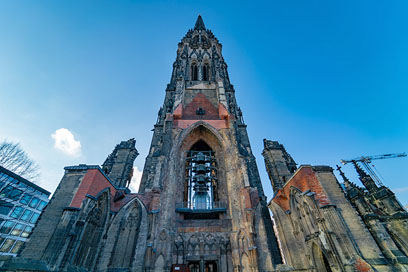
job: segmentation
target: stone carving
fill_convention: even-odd
[[[159,237],[161,241],[163,241],[167,239],[167,237],[166,230],[163,229],[160,233]]]
[[[174,242],[177,248],[181,247],[182,246],[184,242],[182,236],[180,235],[178,235],[175,240]]]

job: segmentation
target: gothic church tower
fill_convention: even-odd
[[[226,64],[221,53],[221,45],[199,16],[194,28],[188,32],[179,44],[170,83],[167,87],[164,104],[159,113],[149,153],[146,160],[139,193],[131,193],[127,187],[131,177],[133,163],[138,154],[135,140],[121,141],[101,166],[83,164],[65,167],[65,173],[50,202],[39,219],[29,241],[17,258],[12,259],[0,267],[0,271],[99,271],[108,272],[127,271],[140,272],[145,271],[236,272],[275,271],[282,262],[280,253],[255,160],[252,153],[241,111],[236,102],[234,89],[229,80]]]
[[[147,261],[146,266],[155,271],[169,271],[171,264],[183,264],[189,267],[191,271],[272,271],[276,265],[282,262],[257,167],[250,145],[241,111],[236,102],[234,86],[230,83],[226,64],[222,56],[222,46],[212,32],[206,28],[200,15],[193,29],[189,30],[179,44],[170,83],[167,87],[164,103],[159,112],[150,149],[145,165],[139,193],[154,192],[157,209],[153,211],[152,232],[148,245]]]

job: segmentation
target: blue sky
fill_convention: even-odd
[[[40,165],[42,174],[38,184],[53,192],[62,177],[64,166],[83,163],[100,165],[118,142],[134,137],[140,154],[134,165],[142,170],[151,140],[153,124],[164,98],[166,85],[169,81],[178,43],[188,29],[193,27],[198,14],[202,15],[206,26],[211,29],[223,45],[223,55],[229,66],[230,78],[235,87],[238,102],[243,111],[249,135],[268,199],[272,194],[261,154],[263,137],[283,143],[298,164],[329,165],[333,167],[342,159],[368,155],[408,151],[408,76],[408,1],[267,1],[263,2],[169,1],[0,1],[0,139],[7,139],[20,142],[23,147]],[[375,165],[384,177],[386,185],[395,190],[402,203],[408,204],[408,186],[405,171],[408,166],[408,158],[375,161]],[[63,151],[55,147],[56,136],[61,134],[72,149]],[[343,169],[353,181],[357,181],[352,167],[348,165]]]

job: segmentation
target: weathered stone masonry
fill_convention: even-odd
[[[178,268],[193,271],[275,271],[282,261],[255,160],[252,153],[241,110],[237,105],[234,87],[230,82],[226,64],[222,56],[222,47],[211,31],[207,29],[199,15],[195,25],[179,43],[171,79],[166,89],[164,104],[159,111],[150,149],[145,164],[139,194],[131,194],[127,188],[134,160],[138,154],[133,139],[119,143],[101,166],[82,165],[65,168],[65,174],[21,256],[7,264],[7,270],[22,270],[29,264],[38,270],[55,271],[168,271]]]
[[[82,165],[66,167],[64,176],[21,254],[4,265],[0,271],[184,271],[198,272],[313,271],[408,271],[408,214],[387,187],[376,185],[369,175],[355,165],[365,189],[351,182],[340,172],[344,179],[343,185],[336,180],[331,167],[303,165],[298,168],[294,160],[282,145],[265,139],[263,155],[274,192],[273,199],[267,204],[241,110],[237,104],[234,87],[230,82],[226,64],[222,56],[222,46],[212,32],[207,29],[200,15],[193,29],[189,30],[179,43],[170,82],[167,86],[163,105],[159,110],[151,144],[145,163],[139,193],[130,193],[128,186],[132,176],[132,166],[138,154],[133,138],[118,144],[102,165]],[[275,227],[271,219],[269,209],[274,213]],[[279,247],[274,227],[279,237]]]
[[[408,230],[406,223],[407,213],[395,200],[394,195],[389,193],[381,194],[381,200],[374,200],[369,204],[370,195],[375,194],[380,190],[390,192],[388,188],[377,188],[368,175],[357,167],[360,174],[364,179],[363,184],[372,189],[368,192],[352,183],[345,178],[345,190],[334,176],[332,167],[324,166],[314,166],[304,165],[297,168],[292,157],[288,154],[283,146],[277,142],[264,140],[264,148],[263,155],[275,194],[268,206],[273,212],[282,251],[286,261],[295,271],[407,271],[408,265],[405,247],[407,241],[406,237]],[[397,241],[389,234],[400,237]],[[382,204],[383,202],[392,203],[391,205]],[[393,208],[387,210],[385,206]]]

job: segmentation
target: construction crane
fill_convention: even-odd
[[[348,163],[355,163],[360,162],[361,164],[366,170],[378,186],[384,186],[382,182],[383,178],[373,164],[372,167],[369,164],[373,161],[371,160],[385,159],[402,157],[406,157],[408,155],[404,152],[402,153],[396,153],[380,155],[368,156],[363,156],[349,160],[341,160],[341,164],[345,165]]]

